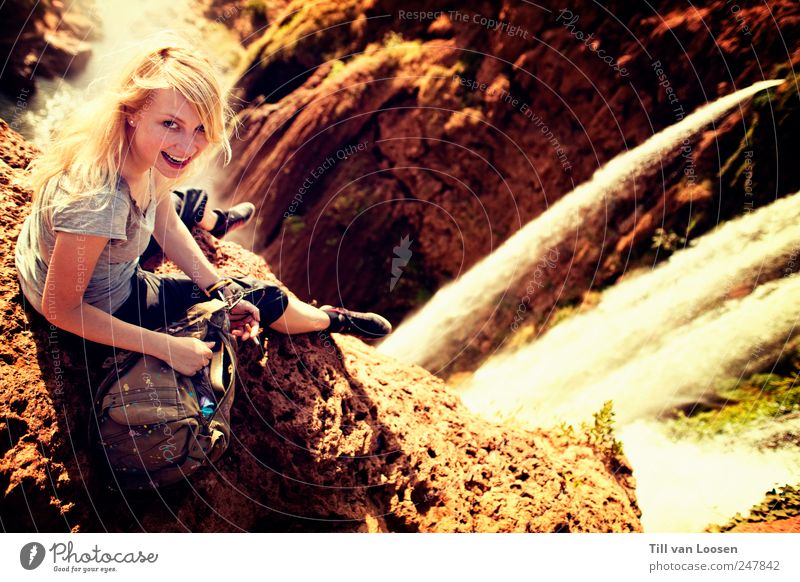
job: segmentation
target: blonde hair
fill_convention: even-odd
[[[41,155],[33,159],[28,168],[34,204],[40,211],[54,200],[56,189],[51,186],[57,177],[59,186],[71,197],[92,196],[115,188],[121,165],[128,148],[125,125],[128,116],[148,107],[153,90],[173,87],[188,101],[195,105],[209,145],[180,178],[167,180],[156,194],[160,198],[169,194],[174,187],[207,168],[209,160],[222,150],[225,166],[231,161],[231,148],[227,133],[227,122],[236,120],[228,101],[228,92],[221,87],[219,70],[190,42],[173,31],[154,34],[136,45],[136,51],[105,89],[87,103],[73,111],[60,125]]]

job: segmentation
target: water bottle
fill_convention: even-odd
[[[210,417],[213,413],[216,407],[216,403],[205,395],[201,395],[199,401],[200,406],[202,415],[206,418]]]

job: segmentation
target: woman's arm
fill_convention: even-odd
[[[204,289],[221,278],[221,276],[205,256],[186,225],[180,220],[175,209],[170,195],[164,197],[157,207],[153,234],[167,258],[173,262],[202,289]]]
[[[99,257],[109,238],[105,237],[56,231],[56,240],[50,260],[42,302],[43,315],[53,325],[92,341],[159,357],[168,352],[167,342],[171,339],[165,334],[149,330],[121,320],[98,308],[83,302],[83,296]],[[85,265],[85,270],[78,270],[78,264]]]

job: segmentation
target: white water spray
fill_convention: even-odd
[[[746,515],[753,506],[763,501],[766,491],[788,484],[796,483],[800,468],[800,450],[794,449],[763,450],[757,443],[758,430],[738,433],[736,442],[720,437],[698,441],[675,441],[666,434],[662,426],[653,422],[639,421],[616,431],[618,437],[624,444],[625,453],[634,468],[637,500],[642,510],[641,521],[645,532],[702,532],[711,524],[724,525],[737,513]]]
[[[695,241],[695,246],[677,253],[650,273],[620,283],[605,292],[594,310],[562,322],[531,344],[511,354],[498,355],[486,362],[463,387],[464,402],[485,414],[519,416],[539,424],[549,419],[584,420],[606,400],[614,399],[618,420],[623,421],[654,415],[676,404],[700,400],[706,388],[721,378],[750,373],[779,353],[784,343],[794,336],[800,312],[800,277],[794,276],[759,286],[743,300],[726,300],[732,286],[742,282],[757,286],[759,273],[779,271],[800,254],[800,192],[728,223]]]
[[[607,206],[633,194],[635,190],[627,184],[637,176],[649,171],[664,158],[672,158],[676,149],[705,126],[755,93],[782,83],[778,80],[760,82],[702,107],[681,121],[663,130],[632,150],[620,154],[597,171],[588,182],[582,184],[524,227],[458,279],[437,292],[425,306],[401,325],[381,343],[377,350],[406,362],[419,364],[433,371],[456,358],[478,330],[474,329],[476,322],[489,322],[493,311],[510,289],[531,273],[533,265],[548,260],[548,252],[574,235],[588,215],[601,215],[607,211]]]
[[[632,313],[630,321],[635,324],[618,331],[605,325],[610,322],[594,312],[571,323],[586,325],[585,335],[595,339],[578,347],[561,342],[565,338],[546,335],[539,341],[509,357],[489,360],[466,384],[462,396],[464,403],[473,410],[500,420],[510,418],[540,426],[563,420],[574,422],[590,419],[606,400],[613,400],[617,420],[623,424],[638,419],[655,419],[677,405],[702,401],[723,380],[748,376],[774,361],[792,345],[800,330],[800,274],[761,285],[743,300],[732,300],[694,320],[672,329],[657,329],[638,338],[629,329],[642,323],[635,318],[642,312]],[[636,354],[625,364],[614,361],[617,350]],[[559,372],[564,372],[565,379],[559,379]]]

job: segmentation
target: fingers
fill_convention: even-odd
[[[259,308],[250,302],[243,299],[237,306],[238,307],[245,311],[256,320],[260,320],[260,312]]]
[[[252,339],[257,342],[257,336],[259,332],[259,326],[258,321],[254,323],[249,323],[245,324],[246,330],[241,332],[241,340],[246,341]]]
[[[232,323],[237,323],[243,321],[260,321],[260,309],[248,301],[242,300],[232,311],[229,318]]]

